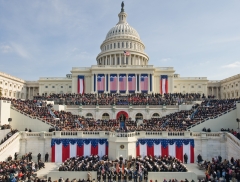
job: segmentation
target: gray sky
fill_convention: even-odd
[[[13,75],[26,80],[36,80],[40,77],[48,76],[57,77],[63,77],[70,72],[72,67],[87,67],[96,64],[96,57],[100,50],[100,45],[105,38],[107,33],[118,21],[118,14],[120,11],[121,0],[36,0],[32,1],[26,0],[0,0],[0,71]],[[169,66],[175,68],[176,72],[182,76],[207,76],[209,80],[218,80],[240,73],[240,0],[204,0],[199,1],[185,0],[153,0],[149,1],[139,0],[129,0],[125,2],[125,10],[128,15],[128,23],[138,31],[142,40],[146,47],[146,52],[150,58],[150,65],[166,67]]]

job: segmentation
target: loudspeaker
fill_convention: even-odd
[[[12,120],[12,118],[8,118],[8,122],[11,122]]]

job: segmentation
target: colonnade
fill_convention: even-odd
[[[148,60],[145,57],[136,55],[135,54],[127,56],[123,54],[113,54],[105,56],[104,56],[98,59],[98,65],[146,65],[148,64]]]
[[[104,92],[106,93],[110,93],[111,92],[110,83],[110,75],[114,73],[109,73],[110,74],[104,74],[105,80],[105,88]],[[148,76],[148,93],[149,93],[153,92],[154,88],[154,75],[152,74],[147,74]],[[141,74],[135,74],[136,80],[136,88],[135,93],[140,93],[142,91],[141,84]],[[94,93],[98,92],[97,83],[97,78],[98,74],[92,74],[91,81],[92,79],[92,89],[91,89]],[[134,74],[132,73],[126,73],[126,93],[129,93],[128,82],[128,78],[129,74]],[[124,73],[116,73],[114,74],[117,74],[117,93],[119,93],[119,75]]]

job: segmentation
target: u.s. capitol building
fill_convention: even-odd
[[[239,97],[240,83],[240,75],[236,75],[226,79],[217,81],[210,81],[205,77],[180,77],[180,75],[176,73],[173,67],[155,67],[149,64],[150,58],[145,52],[145,46],[136,30],[127,23],[127,14],[123,7],[118,15],[119,20],[117,24],[109,30],[104,41],[100,46],[101,52],[97,55],[96,60],[97,64],[90,67],[72,67],[71,74],[67,74],[66,77],[42,77],[37,81],[28,82],[6,74],[4,73],[0,73],[0,88],[2,91],[2,95],[6,97],[27,99],[31,99],[35,95],[39,94],[40,95],[44,94],[48,95],[52,93],[120,93],[124,94],[133,93],[190,93],[198,93],[206,95],[213,95],[217,98],[230,98]]]

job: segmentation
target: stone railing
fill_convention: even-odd
[[[199,121],[192,125],[187,128],[187,130],[188,130],[193,127],[200,124],[205,122],[206,121],[210,119],[215,119],[225,114],[227,114],[227,113],[232,111],[236,109],[236,106],[234,106],[234,107],[222,113],[215,116],[209,117],[203,120]]]
[[[29,132],[21,131],[20,135],[22,139],[31,138],[38,138],[42,139],[47,138],[49,139],[54,138],[100,138],[111,139],[115,138],[115,139],[119,138],[124,139],[130,138],[134,139],[147,138],[151,139],[158,138],[179,139],[184,138],[202,139],[211,138],[215,139],[218,138],[223,138],[227,137],[230,139],[240,147],[240,141],[236,137],[229,133],[225,132],[201,132],[179,131],[174,132],[170,131],[161,131],[157,132],[151,131],[145,131],[125,132],[121,132],[99,131],[93,131],[89,132],[83,131],[65,131],[43,132]],[[6,143],[10,142],[13,139],[11,138]],[[16,134],[12,135],[16,137]],[[18,133],[17,137],[20,134]]]
[[[232,134],[227,132],[226,135],[227,133],[227,138],[234,142],[236,146],[237,145],[239,148],[240,146],[240,140],[237,138]]]
[[[19,134],[19,132],[16,133],[8,139],[2,144],[0,146],[0,153],[6,148],[14,141],[18,138]]]

